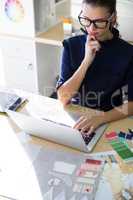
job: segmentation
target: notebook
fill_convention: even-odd
[[[99,127],[99,128],[95,130],[95,133],[92,133],[91,138],[89,135],[89,141],[88,145],[84,140],[84,138],[81,134],[80,131],[74,129],[67,125],[60,123],[55,122],[51,120],[44,118],[46,119],[39,119],[32,116],[28,116],[24,114],[17,112],[8,110],[7,113],[10,117],[20,128],[20,129],[29,134],[46,139],[47,140],[68,146],[79,150],[84,152],[88,152],[92,151],[92,150],[100,138],[102,136],[107,125],[103,125]]]

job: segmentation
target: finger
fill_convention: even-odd
[[[90,129],[91,125],[92,127],[91,123],[88,123],[88,124],[84,126],[81,130],[81,132],[87,134]]]
[[[98,41],[97,40],[93,40],[88,37],[87,38],[86,43],[87,45],[94,44],[100,45]]]
[[[81,121],[76,127],[77,130],[78,128],[78,130],[83,128],[87,123],[87,119],[85,119]]]
[[[96,47],[101,48],[101,45],[99,43],[95,42],[90,42],[89,45],[91,47],[95,46]]]
[[[83,116],[79,118],[73,127],[74,128],[75,128],[80,124],[83,119],[84,121],[84,116]]]
[[[87,122],[86,120],[87,119],[83,120],[76,126],[76,129],[80,130],[84,127]]]
[[[101,49],[97,46],[90,46],[90,50],[93,51],[94,50],[99,51]]]
[[[96,52],[100,50],[100,48],[96,47],[95,50]]]
[[[87,133],[88,135],[92,133],[94,130],[94,126],[93,127],[92,125]]]
[[[94,35],[90,35],[89,38],[90,42],[92,39],[93,41],[97,39],[96,38]]]
[[[101,46],[99,42],[100,41],[95,40],[91,40],[87,42],[90,44],[98,44],[96,45]]]
[[[92,41],[92,40],[88,42],[90,45],[93,44],[100,45],[98,41],[94,40],[96,41]]]
[[[94,127],[92,126],[88,128],[87,127],[83,130],[84,129],[81,129],[81,133],[86,135],[90,135],[93,131],[94,133]]]
[[[96,49],[94,50],[100,50],[100,47],[96,45],[91,45],[90,48],[92,50]]]
[[[89,43],[90,39],[88,35],[87,38],[86,43]]]

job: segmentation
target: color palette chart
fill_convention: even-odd
[[[113,148],[123,160],[125,162],[129,162],[133,161],[133,153],[126,142],[126,140],[121,140],[121,139],[116,132],[109,132],[111,133],[107,133],[105,136],[106,138],[109,142]]]
[[[79,193],[86,194],[88,195],[88,199],[94,199],[94,197],[96,193],[97,188],[100,178],[101,173],[103,169],[104,163],[102,160],[98,160],[90,158],[87,158],[84,163],[83,162],[77,170],[76,173],[77,178],[76,179],[75,184],[73,188],[73,192],[77,192]]]
[[[19,0],[7,0],[5,4],[5,8],[4,6],[5,13],[8,18],[9,19],[13,22],[20,22],[24,17],[24,8],[22,4],[21,4]]]

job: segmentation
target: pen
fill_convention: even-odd
[[[0,193],[0,197],[11,200],[18,200],[13,198],[12,198],[8,196],[2,195]]]

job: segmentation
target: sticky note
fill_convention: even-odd
[[[77,177],[77,182],[89,184],[94,184],[95,183],[95,179],[87,178],[79,177],[78,179]]]
[[[60,161],[56,161],[54,164],[53,171],[54,171],[62,173],[69,174],[69,175],[73,174],[74,171],[76,167],[77,166],[69,163],[68,163]]]

